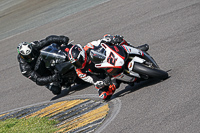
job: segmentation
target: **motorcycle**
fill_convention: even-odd
[[[145,51],[143,51],[134,47],[125,45],[121,45],[110,46],[103,43],[102,43],[99,48],[91,50],[89,54],[91,61],[95,63],[95,67],[100,69],[104,69],[107,74],[111,77],[121,81],[122,82],[130,84],[133,83],[139,79],[144,80],[146,80],[152,78],[157,78],[161,80],[167,79],[168,77],[168,73],[160,69],[158,65],[154,59]]]
[[[46,68],[50,70],[53,73],[58,72],[60,74],[61,78],[61,85],[65,85],[70,91],[70,88],[73,86],[71,85],[80,84],[84,82],[84,81],[79,78],[78,77],[75,70],[74,66],[70,63],[65,52],[64,51],[67,46],[66,45],[60,46],[58,46],[58,45],[54,43],[40,50],[40,56],[45,63]]]

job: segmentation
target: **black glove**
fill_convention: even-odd
[[[105,86],[109,86],[111,83],[111,78],[109,76],[107,77],[102,81],[98,81],[95,83],[94,84],[96,88],[100,89],[104,87]]]
[[[111,78],[108,76],[103,80],[103,84],[106,86],[110,85],[111,83]]]
[[[114,38],[114,44],[120,44],[123,40],[123,36],[119,35],[115,35]]]

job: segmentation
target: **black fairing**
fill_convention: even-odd
[[[122,46],[116,45],[114,46],[110,46],[110,48],[120,55],[120,56],[125,57],[125,61],[127,58],[127,54]]]
[[[73,66],[68,60],[66,57],[66,55],[63,51],[64,48],[59,47],[58,45],[54,43],[44,48],[40,51],[40,55],[44,61],[45,63],[46,68],[53,70],[57,70],[61,75],[63,80],[63,82],[68,82],[73,83],[73,81],[77,78],[75,70]]]
[[[40,55],[44,61],[47,68],[54,67],[55,65],[56,64],[64,62],[66,60],[66,56],[64,52],[60,50],[60,49],[57,44],[52,44],[44,48],[40,51],[41,53]]]

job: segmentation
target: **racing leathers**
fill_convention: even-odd
[[[88,55],[87,57],[87,61],[85,67],[82,69],[76,69],[76,72],[79,78],[80,78],[84,81],[90,83],[94,85],[97,90],[98,88],[99,97],[105,100],[109,99],[112,95],[117,87],[119,86],[116,81],[117,80],[113,80],[111,81],[110,77],[106,75],[104,70],[102,69],[97,69],[92,61],[90,61]]]
[[[48,89],[52,91],[52,93],[56,95],[61,93],[61,87],[59,83],[60,82],[60,78],[59,74],[46,68],[45,65],[44,61],[42,59],[39,55],[40,55],[40,50],[45,47],[53,43],[55,43],[59,45],[65,44],[66,45],[68,44],[69,38],[65,36],[61,36],[51,35],[42,40],[38,41],[31,42],[34,54],[34,59],[30,62],[28,62],[20,57],[19,54],[17,57],[22,75],[28,78],[34,82],[38,85],[43,86],[45,85]]]
[[[88,56],[86,65],[83,69],[76,69],[79,79],[80,78],[83,80],[92,84],[97,88],[99,93],[99,97],[105,100],[109,100],[115,91],[120,85],[121,81],[114,79],[111,80],[111,77],[110,77],[106,75],[104,70],[99,69],[95,68],[95,64],[88,59],[89,58]],[[96,41],[89,42],[88,44],[84,46],[84,49],[86,52],[89,57],[89,54],[91,49],[96,50],[98,49],[100,52],[100,44],[103,43],[107,44],[108,45],[126,45],[134,47],[123,38],[123,36],[119,35],[111,36],[113,35],[106,34],[103,38]],[[148,50],[149,46],[146,44],[136,47],[137,48],[146,51]]]
[[[101,43],[105,43],[109,45],[128,45],[126,41],[124,40],[122,36],[117,35],[113,37],[114,36],[109,35],[105,35],[102,39],[95,41],[93,41],[84,46],[84,50],[86,51],[87,55],[87,61],[85,66],[81,69],[76,69],[76,72],[79,78],[80,78],[86,82],[88,82],[92,84],[98,89],[99,97],[105,100],[106,100],[110,99],[113,94],[118,86],[119,88],[120,83],[118,80],[114,79],[111,80],[111,77],[108,76],[103,69],[98,69],[96,68],[94,63],[89,59],[89,54],[91,49],[99,49]]]

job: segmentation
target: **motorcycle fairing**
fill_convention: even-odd
[[[97,63],[95,63],[95,67],[98,68],[104,69],[108,74],[114,76],[118,75],[123,72],[124,68],[124,64],[126,59],[126,54],[124,50],[121,46],[109,46],[103,43],[102,42],[101,46],[104,50],[103,55],[104,53],[104,57],[102,57],[102,53],[97,52],[94,54],[93,55],[93,59],[95,54],[97,54],[99,55],[95,57],[100,57],[101,62]],[[102,59],[104,60],[101,60]]]
[[[49,68],[53,66],[56,66],[54,65],[65,61],[66,59],[65,53],[58,49],[58,45],[53,43],[53,44],[50,45],[46,47],[41,50],[40,51],[40,55],[44,61],[47,68]]]
[[[122,46],[128,54],[134,54],[144,56],[144,54],[141,50],[134,48],[130,46],[124,45],[122,45]]]
[[[106,56],[105,54],[106,58],[105,58],[102,63],[95,64],[95,67],[100,68],[122,68],[123,64],[124,66],[124,61],[125,57],[121,55],[120,54],[119,52],[121,51],[119,50],[120,51],[114,51],[114,49],[116,50],[117,46],[113,46],[109,47],[109,46],[103,43],[100,45],[105,48],[106,52]]]
[[[137,79],[135,77],[129,76],[123,73],[123,72],[113,78],[120,80],[127,82],[133,82]]]
[[[133,58],[128,64],[128,67],[129,71],[132,71],[134,66],[135,61],[136,62],[140,63],[144,63],[145,61],[145,60],[139,57],[136,56],[134,57]]]

